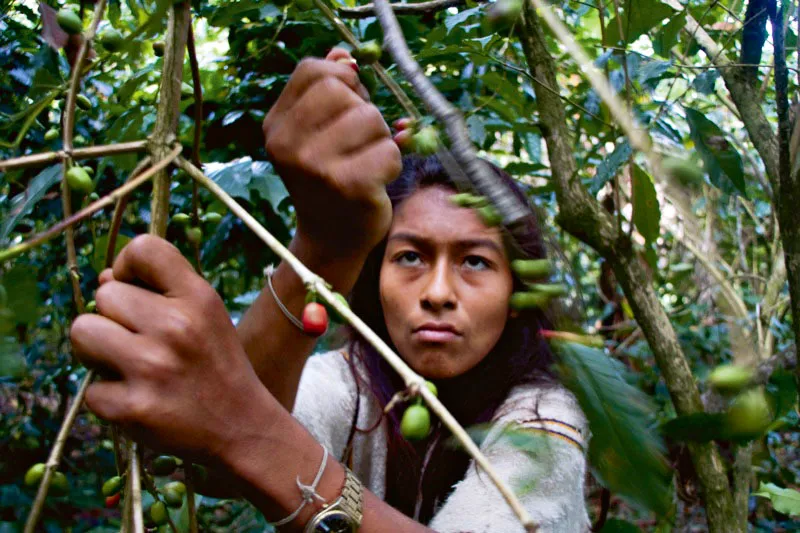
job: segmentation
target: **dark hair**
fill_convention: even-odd
[[[521,312],[517,318],[509,320],[497,344],[481,362],[465,373],[454,378],[436,381],[439,398],[460,423],[466,427],[491,420],[514,386],[526,383],[554,383],[550,372],[553,356],[547,344],[538,333],[540,329],[549,328],[549,322],[541,310]],[[437,421],[429,437],[423,441],[412,443],[403,438],[399,430],[400,418],[406,405],[402,403],[388,414],[388,450],[386,470],[386,501],[407,515],[427,524],[458,481],[463,478],[469,463],[469,456],[462,450],[445,444],[451,433]],[[351,364],[358,388],[366,383],[383,408],[395,393],[405,388],[404,383],[369,343],[351,329],[349,345]],[[369,256],[350,297],[351,308],[388,344],[393,347],[388,334],[379,298],[379,275],[386,244],[385,239]],[[401,175],[386,188],[394,207],[422,188],[436,185],[456,188],[436,157],[405,156]],[[525,256],[532,258],[545,258],[545,248],[535,215],[532,209],[516,242]],[[510,175],[489,164],[496,175],[528,206],[528,199]],[[367,377],[359,376],[352,361],[355,356],[367,371]],[[348,445],[356,431],[370,431],[376,428],[355,428],[355,418]],[[515,291],[523,287],[522,281],[514,279]]]

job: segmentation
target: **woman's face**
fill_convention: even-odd
[[[509,315],[508,303],[513,290],[513,280],[499,230],[485,226],[474,210],[455,206],[449,200],[452,190],[442,186],[431,186],[416,191],[395,209],[380,273],[380,297],[388,332],[399,353],[416,372],[430,379],[443,379],[460,375],[477,365],[496,344],[502,333]]]

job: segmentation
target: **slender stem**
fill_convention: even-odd
[[[196,166],[201,167],[200,154],[200,148],[203,119],[203,104],[202,81],[200,77],[199,65],[197,60],[193,28],[191,23],[188,30],[187,47],[190,63],[193,83],[194,99],[194,137],[191,156],[191,160]],[[194,225],[199,225],[198,213],[199,209],[198,198],[198,188],[196,180],[192,180],[192,220]],[[193,241],[193,247],[195,264],[195,268],[198,274],[202,275],[202,269],[200,253],[200,241]],[[194,518],[193,513],[190,519]]]
[[[466,0],[429,0],[427,1],[412,3],[402,2],[392,3],[391,6],[394,12],[399,15],[417,15],[433,13],[452,7],[458,7],[466,4]],[[369,4],[349,8],[342,7],[337,9],[337,13],[342,17],[356,19],[375,17],[375,11],[374,4]]]
[[[375,333],[366,324],[335,296],[323,279],[311,271],[271,234],[249,213],[219,186],[192,163],[179,156],[175,163],[218,198],[277,255],[294,270],[308,288],[315,292],[332,307],[370,343],[403,379],[407,387],[416,387],[425,401],[476,461],[487,473],[528,531],[535,531],[536,527],[532,520],[513,492],[498,475],[489,462],[463,428],[424,384],[424,378],[417,374]]]
[[[408,115],[415,119],[421,118],[422,114],[418,111],[416,107],[399,85],[385,69],[377,62],[370,65],[374,70],[378,78],[383,82],[386,87],[395,97]],[[333,12],[323,0],[314,0],[316,6],[322,13],[334,26],[346,42],[356,49],[360,47],[361,43],[358,40],[335,12]]]
[[[115,256],[117,238],[121,227],[122,216],[127,205],[129,196],[125,195],[117,199],[112,216],[108,236],[106,252],[106,261],[105,268],[111,267]],[[148,155],[135,167],[127,181],[131,181],[147,169],[151,163],[151,159]]]
[[[452,157],[458,163],[457,168],[465,173],[476,190],[490,200],[495,209],[501,214],[504,225],[513,233],[516,229],[517,223],[528,216],[528,208],[501,182],[494,175],[486,164],[478,158],[471,142],[462,116],[437,90],[413,58],[405,40],[398,22],[387,0],[377,0],[374,5],[384,33],[384,44],[405,78],[428,109],[444,127],[451,142]]]
[[[167,504],[161,498],[153,480],[149,474],[145,472],[141,477],[142,483],[147,491],[153,496],[154,500],[158,501],[162,503]],[[170,528],[173,533],[178,533],[178,530],[169,513],[167,513],[167,518],[168,524]]]
[[[129,474],[131,482],[131,488],[130,495],[132,502],[132,516],[134,533],[144,533],[143,513],[141,491],[141,474],[139,453],[136,441],[130,441],[129,446]]]
[[[41,514],[53,474],[59,465],[68,434],[72,427],[82,404],[86,391],[94,376],[94,371],[88,370],[58,432],[57,437],[46,463],[46,468],[31,510],[25,524],[24,533],[34,533],[37,524]]]
[[[52,162],[66,159],[70,157],[74,160],[78,160],[137,152],[146,150],[147,146],[147,141],[133,141],[129,142],[73,149],[70,156],[63,150],[19,157],[0,161],[0,172],[4,172],[10,170],[18,168],[24,168],[32,166],[40,166]]]
[[[116,189],[107,195],[97,200],[73,215],[57,223],[47,230],[24,242],[0,252],[0,261],[4,261],[44,243],[100,210],[112,204],[117,200],[123,198],[147,181],[157,172],[169,165],[181,151],[182,147],[178,146],[171,152],[169,156],[139,176]]]

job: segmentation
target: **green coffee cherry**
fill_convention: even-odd
[[[183,503],[183,498],[186,492],[186,488],[183,482],[178,481],[174,481],[164,485],[161,489],[162,494],[166,503],[170,507],[181,507]]]
[[[188,227],[185,231],[187,240],[191,243],[197,245],[201,243],[203,238],[203,232],[201,228],[197,227]]]
[[[165,47],[165,43],[162,41],[155,41],[152,45],[153,50],[154,54],[158,57],[160,57],[164,55]]]
[[[110,52],[115,52],[121,47],[124,41],[123,35],[118,30],[111,28],[101,33],[99,37],[100,43],[104,48]]]
[[[119,492],[122,486],[122,478],[119,476],[113,476],[104,483],[102,487],[102,494],[106,497],[111,496]]]
[[[750,439],[759,437],[765,432],[773,420],[773,416],[764,391],[760,388],[745,391],[738,395],[731,404],[726,414],[727,429],[732,438]]]
[[[522,279],[538,279],[548,277],[551,273],[551,263],[546,259],[536,259],[530,260],[518,259],[511,262],[511,270]]]
[[[85,170],[82,167],[74,166],[69,169],[66,175],[67,183],[71,190],[83,193],[91,193],[94,189],[94,184],[91,178]]]
[[[156,526],[162,525],[168,522],[168,512],[166,507],[164,503],[160,501],[156,501],[150,506],[149,511],[149,515],[151,519]]]
[[[414,151],[422,155],[431,155],[437,153],[439,146],[438,130],[432,126],[428,126],[423,128],[412,136],[412,147]]]
[[[31,487],[38,486],[42,479],[47,466],[43,463],[37,463],[28,469],[24,477],[24,482],[26,486]]]
[[[162,476],[167,476],[172,474],[177,467],[177,461],[174,456],[166,455],[162,455],[155,458],[152,463],[152,470],[155,475]]]
[[[223,216],[219,213],[213,212],[209,212],[204,214],[201,218],[201,222],[206,222],[210,224],[217,224],[221,221]]]
[[[66,495],[69,491],[69,484],[67,479],[65,475],[61,472],[55,470],[52,477],[50,487],[50,493],[54,496],[62,496]]]
[[[53,128],[47,131],[44,135],[44,140],[47,141],[52,141],[58,139],[60,135],[60,133],[57,129]]]
[[[362,44],[361,46],[353,50],[351,55],[359,62],[365,64],[370,64],[379,60],[382,54],[382,49],[380,44],[375,39]]]
[[[191,222],[191,216],[185,213],[179,212],[172,216],[172,222],[179,225],[184,226]]]
[[[735,365],[720,365],[711,372],[708,377],[708,381],[710,385],[721,393],[732,394],[739,392],[751,384],[753,377],[753,368]]]
[[[97,201],[101,198],[100,197],[96,192],[92,192],[89,196],[88,199],[92,202]]]
[[[56,17],[57,22],[62,29],[67,33],[72,35],[82,33],[83,25],[80,16],[70,8],[66,7],[59,10]]]
[[[76,96],[76,103],[78,107],[84,110],[89,110],[92,108],[92,104],[89,98],[81,93]]]
[[[405,411],[401,420],[400,429],[403,436],[409,440],[420,440],[426,438],[430,431],[431,425],[430,414],[428,410],[425,406],[415,404],[408,407]]]
[[[476,209],[479,216],[485,225],[489,227],[499,226],[502,222],[502,217],[498,211],[494,207],[490,205],[485,205],[487,206],[480,207]]]
[[[477,207],[481,207],[489,205],[486,197],[474,195],[470,193],[458,193],[460,194],[455,194],[450,197],[450,202],[460,207],[470,208]]]
[[[540,309],[546,307],[550,301],[550,297],[548,295],[537,292],[516,292],[512,294],[509,303],[510,307],[515,310]]]
[[[537,292],[545,295],[551,298],[561,297],[568,294],[568,287],[562,284],[530,284],[529,287],[532,292]]]

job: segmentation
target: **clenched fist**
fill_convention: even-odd
[[[377,108],[368,102],[368,96],[355,71],[347,62],[352,59],[345,50],[335,49],[324,59],[305,59],[300,63],[263,123],[267,153],[291,195],[297,212],[298,236],[308,241],[323,254],[346,254],[367,252],[384,237],[391,221],[391,206],[384,186],[397,177],[401,169],[400,150],[392,139],[390,130]]]

